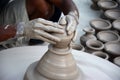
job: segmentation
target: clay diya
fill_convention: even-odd
[[[95,51],[97,52],[93,52],[92,54],[101,58],[108,60],[109,59],[109,55],[107,53],[100,51]]]
[[[120,41],[110,41],[112,42],[107,42],[105,45],[105,51],[108,53],[112,54],[114,56],[120,56]]]
[[[91,5],[91,8],[95,10],[99,10],[100,9],[98,5],[97,6],[97,2],[100,0],[90,0],[94,3]]]
[[[116,32],[112,31],[101,31],[97,33],[97,38],[101,41],[105,43],[111,41],[115,41],[119,40],[119,36]]]
[[[113,1],[111,0],[91,0],[93,3],[91,6],[92,9],[96,10],[100,10],[99,5],[98,7],[98,2],[101,1]]]
[[[96,51],[102,51],[104,47],[104,44],[101,42],[97,40],[88,40],[86,43],[86,48],[87,46],[86,51],[86,52],[91,53],[95,52]]]
[[[115,58],[114,57],[113,63],[119,66],[120,68],[120,56]]]
[[[72,49],[74,49],[80,51],[85,51],[85,48],[80,44],[74,44],[76,43],[72,44]]]
[[[111,9],[113,9],[117,8],[118,5],[117,2],[113,1],[104,1],[106,0],[102,1],[100,0],[98,3],[98,5],[103,11]]]
[[[83,46],[86,46],[86,42],[90,39],[92,39],[96,40],[96,37],[94,35],[95,31],[96,30],[90,27],[87,27],[82,30],[86,33],[80,37],[80,41]]]
[[[102,14],[100,16],[101,18],[106,19],[105,15],[104,14],[105,11],[110,9],[114,9],[118,7],[118,3],[114,1],[108,1],[110,0],[106,1],[102,1],[100,0],[98,3],[99,8],[100,6],[101,12]]]
[[[119,32],[120,30],[120,20],[115,20],[112,24],[114,29],[118,30]]]
[[[90,26],[94,28],[96,31],[97,32],[103,30],[101,31],[105,30],[109,30],[112,26],[110,22],[106,20],[102,19],[95,19],[90,21]]]
[[[96,10],[100,10],[99,5],[98,7],[98,2],[101,1],[112,1],[110,0],[91,0],[93,3],[91,6],[92,9]]]
[[[104,14],[105,16],[106,17],[110,20],[112,21],[118,19],[120,19],[120,10],[118,9],[113,9],[111,10],[106,10]]]

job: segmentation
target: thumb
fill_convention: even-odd
[[[67,24],[66,20],[66,16],[64,16],[60,18],[59,23],[61,25],[66,25]]]
[[[77,31],[75,31],[74,34],[72,41],[75,42],[77,37]]]
[[[72,20],[73,20],[71,16],[69,15],[66,16],[67,26],[67,31],[69,31],[72,25]]]

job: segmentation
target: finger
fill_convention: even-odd
[[[43,37],[39,35],[37,35],[33,36],[37,39],[39,39],[52,44],[56,44],[56,42],[49,40],[48,39]]]
[[[69,15],[73,16],[76,21],[77,25],[79,22],[79,17],[76,11],[72,12],[70,12]]]
[[[73,40],[72,38],[73,44],[76,40],[77,36],[77,30],[76,32],[75,30],[74,35]]]
[[[66,17],[67,23],[67,31],[69,31],[72,26],[73,22],[72,23],[73,20],[71,16],[67,15]]]
[[[10,48],[5,44],[2,45],[2,46],[7,49]]]
[[[50,21],[40,18],[39,19],[38,17],[37,22],[40,23],[51,26],[56,27],[62,29],[60,28],[64,28],[57,23],[55,23],[51,21]]]
[[[64,27],[58,24],[59,23],[54,23],[54,25],[53,26],[57,28],[63,29]]]
[[[60,18],[59,23],[61,25],[66,25],[67,24],[66,20],[66,16],[64,16]]]
[[[69,18],[70,20],[68,24],[68,30],[67,31],[68,31],[68,35],[72,34],[75,30],[77,25],[76,20],[74,20],[74,18],[72,16],[69,16]],[[70,22],[71,21],[71,22]],[[71,23],[71,24],[70,23]],[[70,25],[69,25],[70,24]]]
[[[64,30],[57,28],[56,28],[52,26],[46,26],[42,24],[36,23],[34,29],[39,29],[49,32],[60,33],[64,33]]]
[[[69,31],[68,30],[68,35],[71,35],[75,30],[75,28],[71,27]]]
[[[52,25],[55,24],[51,21],[46,20],[42,18],[38,18],[36,21],[39,23],[48,24],[48,25]]]
[[[59,38],[52,35],[41,30],[34,30],[34,32],[41,36],[42,36],[50,40],[57,42],[61,41],[60,40]]]
[[[64,32],[64,30],[63,29],[55,28],[51,26],[46,26],[50,29],[46,30],[46,31],[50,32],[63,34]]]
[[[69,46],[72,47],[72,46],[74,42],[72,41],[71,41]]]

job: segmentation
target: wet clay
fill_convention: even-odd
[[[52,44],[49,45],[49,49],[48,50],[41,59],[41,60],[30,65],[26,72],[24,79],[25,80],[83,80],[80,78],[82,78],[80,69],[77,67],[76,62],[73,57],[71,53],[71,49],[70,44],[73,37],[73,34],[68,36],[66,32],[66,30],[64,27],[65,33],[61,35],[62,34],[52,34],[58,36],[61,38],[61,41],[54,45]]]

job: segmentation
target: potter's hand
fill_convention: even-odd
[[[78,16],[76,11],[72,12],[69,12],[69,14],[63,17],[67,17],[64,19],[66,19],[67,25],[67,31],[68,35],[69,35],[75,32],[77,26],[79,22],[78,20]]]
[[[40,19],[36,19],[24,24],[22,22],[23,28],[22,30],[21,28],[20,30],[20,26],[22,28],[20,23],[19,27],[18,25],[18,33],[20,33],[20,31],[23,31],[23,35],[27,37],[28,38],[33,38],[42,40],[53,44],[57,44],[55,43],[60,41],[60,39],[58,37],[54,36],[51,34],[49,33],[63,33],[65,32],[61,29],[64,28],[56,23],[54,23],[50,21],[44,19],[38,18]]]
[[[78,17],[76,12],[70,12],[68,15],[61,17],[60,21],[59,19],[59,24],[62,25],[66,26],[68,28],[66,28],[68,36],[69,35],[70,35],[74,34],[72,41],[73,42],[75,42],[77,35],[76,29],[79,22],[78,19]]]

